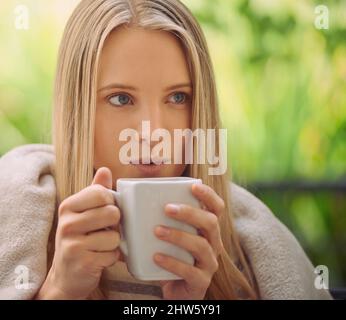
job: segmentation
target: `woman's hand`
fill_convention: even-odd
[[[204,299],[207,290],[214,274],[218,269],[218,257],[224,248],[221,237],[219,223],[218,219],[223,213],[225,209],[224,201],[219,197],[213,189],[206,185],[202,184],[194,184],[192,187],[192,192],[203,204],[206,210],[192,207],[187,205],[179,204],[171,206],[167,204],[165,212],[170,217],[190,224],[198,229],[198,235],[194,235],[190,233],[171,228],[160,226],[155,229],[155,233],[158,238],[176,245],[190,252],[195,257],[195,265],[190,265],[167,255],[159,254],[154,254],[154,261],[161,267],[181,277],[183,280],[176,280],[160,281],[164,299]],[[168,234],[159,234],[160,229],[168,231]],[[162,257],[162,260],[158,260],[157,257]]]
[[[113,195],[108,190],[112,185],[112,175],[110,170],[106,168],[100,168],[96,173],[92,184],[79,192],[65,199],[59,206],[59,217],[56,235],[55,251],[52,266],[42,287],[35,299],[85,299],[98,285],[103,269],[114,264],[119,259],[120,251],[118,247],[120,240],[120,236],[116,229],[120,219],[120,211],[114,204]]]

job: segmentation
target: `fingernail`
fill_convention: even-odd
[[[178,213],[180,208],[179,205],[173,204],[168,204],[166,207],[169,213],[176,214]]]
[[[198,184],[194,184],[193,187],[193,189],[199,193],[203,193],[204,190],[202,185]]]
[[[168,228],[160,226],[160,227],[157,228],[157,234],[160,236],[167,236],[170,232],[170,230]]]
[[[164,257],[162,255],[158,254],[155,255],[155,260],[159,262],[163,261],[164,259]]]

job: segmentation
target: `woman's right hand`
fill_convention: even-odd
[[[120,218],[120,212],[114,201],[113,195],[108,189],[112,189],[112,173],[107,167],[98,169],[91,185],[61,202],[58,212],[59,215],[55,241],[55,251],[52,264],[45,281],[35,299],[86,299],[98,285],[104,268],[112,265],[119,260],[121,254],[119,249],[120,237],[118,230],[118,226]]]

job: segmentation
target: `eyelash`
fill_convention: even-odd
[[[127,94],[128,93],[118,92],[120,93],[112,94],[106,97],[107,102],[113,106],[118,107],[127,106],[125,105],[132,104],[132,103],[131,103],[121,105],[117,105],[110,102],[110,99],[115,97],[123,95],[129,97],[131,101],[132,102],[133,99],[132,99],[131,95]],[[172,104],[181,105],[189,102],[191,98],[189,93],[183,92],[178,91],[173,93],[169,96],[171,97],[177,94],[184,94],[185,96],[185,100],[181,103],[174,103]]]
[[[117,96],[121,96],[121,95],[129,97],[132,102],[132,97],[128,94],[127,93],[119,92],[120,93],[112,94],[106,97],[107,102],[113,106],[119,107],[127,105],[128,104],[120,105],[116,105],[110,102],[110,99],[115,97]]]

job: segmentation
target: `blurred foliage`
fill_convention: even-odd
[[[203,23],[214,62],[224,123],[229,130],[230,146],[229,150],[234,176],[238,181],[246,182],[256,180],[289,179],[296,176],[314,179],[326,178],[334,179],[345,173],[346,146],[345,142],[346,134],[346,1],[329,1],[330,25],[329,30],[317,30],[314,25],[315,15],[313,2],[309,1],[276,0],[198,1],[185,1],[194,11],[199,20]]]
[[[255,181],[320,180],[345,180],[346,148],[346,0],[315,1],[303,0],[183,0],[200,22],[205,33],[214,65],[224,128],[228,128],[228,157],[233,179],[246,187]],[[20,3],[27,6],[30,11],[30,25],[28,30],[17,30],[14,26],[16,0],[0,1],[0,38],[2,42],[0,49],[0,155],[15,146],[27,143],[50,143],[52,89],[58,46],[65,22],[78,1],[42,1],[24,0]],[[261,198],[272,210],[294,233],[315,265],[324,264],[330,268],[331,286],[346,286],[345,194],[321,193],[265,193],[258,193]],[[329,30],[318,30],[314,24],[316,18],[315,7],[322,3],[329,8]]]

